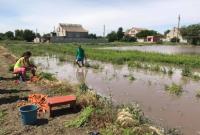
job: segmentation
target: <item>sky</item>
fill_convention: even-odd
[[[98,35],[103,35],[103,25],[107,26],[106,27],[106,34],[114,30],[116,31],[119,27],[123,27],[124,31],[132,27],[138,27],[156,30],[161,33],[168,29],[172,29],[173,27],[177,26],[178,17],[179,13],[181,17],[181,26],[189,25],[191,24],[200,23],[200,0],[0,0],[0,33],[5,32],[9,30],[13,31],[16,29],[30,29],[34,31],[37,29],[38,32],[42,34],[51,32],[59,23],[82,24],[84,28],[88,30],[90,33],[94,33]]]

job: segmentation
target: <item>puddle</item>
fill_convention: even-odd
[[[78,82],[85,82],[89,87],[94,89],[102,95],[107,97],[111,94],[115,102],[119,104],[135,102],[139,103],[146,116],[160,125],[166,128],[178,128],[185,134],[189,135],[193,135],[197,134],[200,129],[200,123],[199,119],[200,109],[200,101],[195,97],[196,91],[200,89],[200,83],[196,81],[182,79],[180,70],[175,70],[173,76],[168,76],[167,74],[151,72],[150,71],[133,69],[129,69],[126,65],[122,66],[115,66],[111,64],[107,64],[99,63],[102,68],[98,70],[87,68],[79,68],[71,63],[68,62],[60,63],[58,59],[54,58],[44,57],[36,57],[34,59],[35,63],[45,71],[55,74],[59,79],[63,80],[67,80],[75,83]],[[181,96],[174,96],[170,94],[164,90],[166,84],[170,84],[174,82],[183,86],[183,92]],[[132,74],[137,80],[131,81],[123,75],[128,75]]]
[[[192,54],[190,55],[195,54],[200,54],[200,48],[199,46],[183,45],[179,46],[181,45],[174,46],[170,45],[161,45],[163,46],[159,45],[147,45],[145,46],[132,46],[116,47],[109,47],[103,48],[101,49],[106,49],[117,50],[124,51],[135,50],[145,52],[154,52],[166,54]]]

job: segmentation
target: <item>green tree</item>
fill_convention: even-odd
[[[92,34],[92,33],[88,35],[88,38],[94,39],[98,39],[97,38],[96,34]]]
[[[11,31],[9,31],[4,34],[5,35],[5,39],[13,40],[14,38],[14,33]]]
[[[117,37],[117,33],[114,31],[113,31],[107,35],[108,40],[109,42],[113,42],[117,40],[118,38]]]
[[[182,27],[180,30],[181,34],[185,40],[186,38],[187,40],[190,44],[199,45],[200,45],[200,22],[199,24],[195,24],[187,26],[188,27]]]
[[[17,30],[19,29],[15,30],[15,39],[19,40],[23,40],[24,38],[23,37],[24,31],[22,30]]]
[[[171,30],[167,30],[164,32],[164,36],[166,36],[170,31]]]
[[[161,35],[159,33],[153,30],[143,30],[135,35],[137,36],[135,37],[140,38],[146,38],[148,36],[154,36]]]
[[[129,42],[136,42],[138,40],[134,37],[130,37],[132,36],[125,35],[122,40],[122,41]]]
[[[5,37],[3,33],[0,33],[0,40],[3,40]]]
[[[117,32],[117,40],[120,41],[124,36],[123,28],[121,27],[120,27]]]
[[[28,42],[32,42],[35,37],[35,33],[33,31],[26,29],[25,31],[24,29],[23,38],[23,39],[27,41]]]

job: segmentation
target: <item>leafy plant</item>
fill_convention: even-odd
[[[65,122],[65,126],[68,127],[74,127],[78,128],[83,126],[89,121],[90,117],[92,114],[94,110],[94,108],[90,106],[85,108],[84,109],[78,117],[74,120],[68,121],[70,122]]]

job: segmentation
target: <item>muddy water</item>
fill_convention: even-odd
[[[176,70],[172,76],[165,75],[161,73],[150,72],[144,70],[130,69],[126,66],[114,66],[110,64],[101,64],[102,68],[98,70],[82,68],[82,69],[77,68],[77,66],[67,62],[61,63],[55,58],[50,58],[46,57],[44,58],[36,57],[35,62],[44,70],[53,73],[61,80],[68,80],[72,82],[80,82],[85,81],[88,86],[104,96],[108,96],[111,94],[114,101],[120,104],[124,103],[128,103],[135,102],[139,103],[146,116],[157,123],[166,128],[179,128],[184,134],[189,135],[194,135],[200,133],[200,122],[199,118],[200,110],[200,101],[195,96],[196,90],[200,89],[200,83],[198,82],[185,79],[182,78],[180,70]],[[174,96],[165,91],[164,88],[166,84],[170,84],[174,82],[182,85],[184,91],[181,96]],[[124,75],[128,75],[131,74],[137,79],[133,81],[128,80]]]
[[[168,54],[200,54],[200,47],[198,46],[185,45],[179,46],[167,46],[161,45],[163,46],[159,45],[153,45],[149,46],[133,46],[117,47],[107,47],[102,49],[106,49],[117,50],[125,51],[130,50],[134,50],[146,52],[154,52]]]

